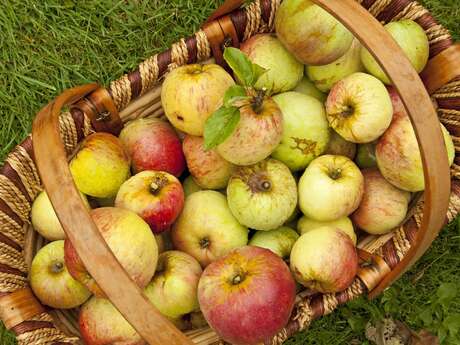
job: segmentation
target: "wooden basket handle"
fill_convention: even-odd
[[[59,124],[59,118],[62,108],[73,103],[99,87],[96,83],[67,90],[41,110],[36,117],[33,124],[33,145],[36,163],[43,183],[53,206],[67,236],[73,244],[77,252],[85,266],[110,300],[126,319],[150,345],[167,345],[194,344],[169,321],[158,312],[124,270],[111,251],[92,220],[88,211],[83,205],[81,198],[73,181],[68,165],[63,143],[60,135]]]
[[[424,216],[415,242],[404,258],[383,280],[368,296],[374,297],[380,293],[413,265],[427,250],[443,226],[448,207],[450,192],[450,176],[446,150],[437,115],[426,89],[419,76],[399,46],[380,23],[364,8],[354,0],[312,0],[317,4],[333,15],[352,32],[371,53],[376,59],[392,81],[398,91],[412,122],[418,141],[422,157],[426,185],[425,196]],[[243,4],[244,0],[228,0],[213,13],[208,21],[227,14]]]

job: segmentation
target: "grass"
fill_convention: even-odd
[[[30,132],[33,115],[45,104],[63,90],[69,87],[93,81],[107,85],[110,81],[136,66],[140,61],[170,46],[174,41],[195,31],[201,23],[222,0],[148,0],[114,1],[88,0],[84,1],[68,0],[7,0],[2,2],[0,20],[0,160]],[[354,340],[359,344],[365,344],[363,327],[367,321],[388,314],[406,322],[415,329],[425,327],[446,336],[445,344],[460,344],[460,338],[454,335],[460,310],[460,233],[457,224],[453,224],[444,230],[441,236],[418,264],[380,298],[371,303],[363,298],[318,321],[306,332],[299,334],[289,341],[288,345],[313,344],[322,345],[349,344]],[[453,32],[455,39],[460,40],[460,10],[457,0],[424,0],[425,5]],[[14,337],[0,326],[0,344],[10,345],[15,343]]]

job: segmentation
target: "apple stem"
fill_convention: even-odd
[[[271,188],[271,182],[269,181],[263,181],[261,184],[261,186],[262,190],[267,191],[269,191]]]
[[[255,95],[251,103],[252,108],[255,113],[258,114],[262,111],[262,106],[265,98],[266,92],[265,88],[261,90],[257,90]]]
[[[237,285],[241,283],[242,279],[241,275],[237,275],[233,278],[232,283],[233,285]]]
[[[51,267],[51,272],[56,274],[62,272],[64,268],[64,264],[62,262],[56,261],[55,263],[54,261]]]
[[[329,176],[334,180],[335,180],[339,179],[342,175],[342,169],[338,168],[337,169],[333,169],[330,173]]]

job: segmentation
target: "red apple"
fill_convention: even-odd
[[[296,290],[296,286],[288,267],[282,259],[268,249],[246,246],[233,251],[226,256],[210,264],[205,270],[200,280],[198,288],[198,297],[201,309],[209,325],[226,341],[236,345],[253,345],[261,343],[274,335],[287,324],[294,305]]]
[[[354,244],[348,235],[338,228],[330,227],[321,227],[303,234],[296,242],[291,252],[290,261],[291,269],[297,281],[306,287],[314,291],[325,293],[332,293],[345,290],[353,281],[356,275],[358,268],[358,257]]]
[[[132,166],[135,173],[146,170],[150,170],[165,171],[177,177],[181,175],[185,168],[185,160],[180,140],[172,127],[165,121],[155,118],[141,118],[128,123],[124,128],[120,134],[120,138],[125,148],[131,157],[132,161]]]
[[[138,215],[131,211],[119,208],[107,207],[91,210],[91,216],[102,236],[113,253],[122,266],[135,282],[143,289],[149,283],[153,276],[155,271],[158,257],[158,248],[154,237],[147,223],[142,220]],[[65,263],[69,272],[73,278],[79,281],[98,297],[104,297],[105,295],[95,280],[91,276],[83,264],[71,242],[67,238],[65,241]]]
[[[394,229],[403,221],[406,216],[410,199],[410,193],[399,189],[395,187],[386,180],[377,169],[367,169],[362,171],[364,178],[364,192],[361,204],[352,216],[352,220],[360,228],[371,234],[382,234],[387,233]]]
[[[201,188],[210,189],[218,189],[225,188],[234,169],[234,165],[222,158],[215,149],[209,150],[205,150],[204,145],[204,139],[201,137],[187,135],[183,142],[183,149],[189,170],[194,180]]]
[[[115,202],[115,206],[133,211],[148,223],[153,232],[157,234],[169,229],[181,212],[184,204],[184,194],[182,186],[179,180],[172,175],[165,172],[153,171],[143,171],[127,180],[120,188]]]

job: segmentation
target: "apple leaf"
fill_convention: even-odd
[[[206,150],[212,149],[217,146],[223,142],[232,134],[240,119],[240,112],[238,108],[234,107],[221,107],[210,116],[207,120],[205,124],[204,131],[204,145]]]
[[[266,71],[264,68],[256,64],[252,63],[248,57],[240,50],[236,48],[232,47],[227,47],[224,51],[223,57],[227,63],[233,71],[237,80],[245,86],[253,86],[257,81]]]
[[[227,107],[236,106],[235,102],[243,101],[249,99],[249,98],[246,91],[244,87],[239,85],[234,85],[229,88],[226,92],[224,96],[224,106]]]

